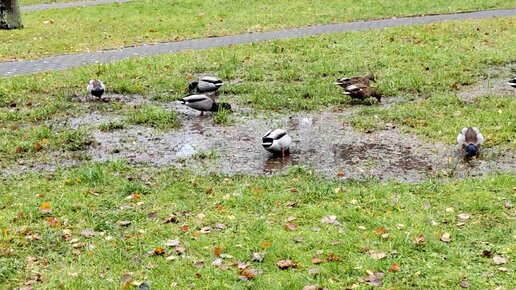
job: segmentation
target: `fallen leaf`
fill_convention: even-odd
[[[345,177],[346,175],[347,174],[343,171],[339,171],[337,174],[338,177]]]
[[[221,223],[217,223],[215,226],[216,228],[222,230],[222,229],[226,229],[226,225]]]
[[[117,223],[119,226],[126,227],[130,225],[132,223],[129,221],[118,221]]]
[[[470,215],[466,213],[461,213],[456,216],[461,220],[465,220],[464,221],[469,219],[470,217]]]
[[[512,208],[513,206],[513,204],[511,202],[507,201],[508,202],[504,202],[504,207],[508,209]]]
[[[175,214],[172,214],[166,218],[164,222],[165,223],[176,223],[178,222],[177,217]]]
[[[167,257],[166,258],[167,261],[172,261],[176,259],[176,257],[172,255],[171,255]]]
[[[193,265],[199,268],[200,268],[204,266],[204,262],[201,260],[195,260],[193,263]]]
[[[508,268],[504,267],[499,267],[498,270],[502,272],[507,272],[508,270]]]
[[[482,255],[482,257],[491,257],[493,253],[493,251],[489,250],[483,250]]]
[[[185,225],[183,225],[182,227],[181,225],[181,230],[184,232],[188,232],[189,230],[189,226]]]
[[[100,194],[92,190],[89,190],[88,193],[94,196],[100,196]]]
[[[389,232],[389,229],[386,228],[382,226],[380,227],[379,227],[375,229],[375,233],[378,235],[381,235]]]
[[[426,237],[423,235],[419,235],[419,236],[415,238],[412,242],[413,244],[417,245],[421,245],[425,244],[426,240]]]
[[[315,256],[311,258],[311,262],[314,264],[319,264],[325,261],[319,257]]]
[[[263,260],[263,256],[258,253],[254,252],[251,255],[251,261],[258,262],[262,262]]]
[[[86,230],[82,230],[80,234],[83,236],[87,238],[92,237],[98,234],[98,233],[90,229],[84,229]]]
[[[153,212],[152,212],[148,214],[148,218],[151,219],[156,219],[157,217],[157,213]]]
[[[277,262],[277,266],[282,270],[284,270],[295,266],[295,263],[291,260],[281,260]]]
[[[335,253],[329,253],[326,259],[329,262],[341,262],[342,260],[342,259],[338,257]]]
[[[297,225],[289,223],[288,224],[284,224],[283,227],[287,230],[293,231],[297,229]]]
[[[161,255],[165,254],[165,252],[164,248],[160,247],[156,247],[154,250],[154,254],[157,255]]]
[[[202,227],[200,230],[201,233],[206,234],[210,233],[212,230],[212,228],[207,226],[208,227]]]
[[[467,280],[461,279],[460,284],[459,284],[461,288],[469,288],[469,284]]]
[[[221,249],[220,247],[216,247],[216,245],[213,249],[213,254],[216,256],[220,256],[221,254]]]
[[[400,265],[398,265],[395,263],[394,263],[390,265],[389,270],[399,272],[401,270],[399,266]]]
[[[341,224],[337,221],[337,217],[335,215],[332,215],[328,216],[323,216],[325,217],[321,218],[321,222],[327,224],[334,224],[339,225]]]
[[[396,226],[398,230],[400,230],[404,228],[406,226],[403,224],[398,223]]]
[[[40,213],[44,214],[48,214],[52,212],[52,207],[50,203],[48,202],[42,202],[40,206],[39,207]]]
[[[371,257],[374,259],[378,260],[382,259],[386,257],[386,254],[383,252],[377,252],[373,250],[370,250],[369,252]]]
[[[264,249],[272,247],[272,242],[268,241],[263,241],[265,242],[262,242],[260,246],[262,247],[260,248],[264,248]]]
[[[178,239],[169,239],[171,240],[167,240],[166,245],[170,247],[175,247],[180,245],[180,240]]]
[[[384,276],[385,274],[382,272],[375,272],[367,271],[368,275],[359,279],[359,281],[364,282],[366,282],[368,285],[378,287],[382,286],[383,284],[381,280]]]
[[[185,252],[186,248],[181,246],[177,247],[175,249],[176,254],[180,255],[181,254],[184,252]]]
[[[304,242],[304,238],[300,237],[296,237],[293,239],[295,243],[303,243]]]
[[[74,243],[70,246],[73,246],[71,247],[76,249],[78,248],[82,248],[87,244],[83,242],[76,242],[78,243]]]
[[[496,265],[505,264],[507,263],[506,257],[505,259],[503,256],[495,256],[494,255],[493,260]]]
[[[454,82],[451,86],[451,90],[454,91],[458,90],[459,83],[458,82]]]
[[[257,277],[258,271],[255,269],[240,269],[242,270],[238,270],[238,274],[243,277],[247,279],[255,279]]]
[[[222,266],[223,262],[223,259],[222,258],[218,258],[211,263],[211,264],[216,267],[218,267]]]
[[[47,219],[47,223],[52,227],[58,227],[60,226],[60,222],[56,219],[53,217],[48,217]]]
[[[424,210],[425,209],[428,209],[432,207],[430,203],[429,202],[425,202],[423,205]]]
[[[360,225],[359,227],[358,225],[358,229],[363,230],[364,230],[368,229],[364,226]]]
[[[440,238],[441,241],[445,242],[449,242],[451,241],[451,237],[450,233],[443,233]]]
[[[291,222],[297,219],[296,217],[292,216],[288,216],[287,219],[288,222]]]
[[[323,290],[327,288],[320,287],[322,286],[314,285],[307,285],[303,287],[302,290]]]
[[[455,211],[453,207],[448,207],[444,210],[446,211],[444,212],[451,213]]]
[[[40,151],[42,149],[42,145],[38,142],[34,144],[34,150],[36,151]]]

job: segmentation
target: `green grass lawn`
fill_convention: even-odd
[[[264,177],[201,175],[171,169],[161,170],[129,167],[121,163],[88,164],[73,170],[1,179],[0,196],[0,282],[7,290],[30,284],[36,289],[114,289],[123,287],[122,276],[131,277],[134,284],[145,282],[152,289],[199,287],[205,289],[300,289],[306,285],[320,285],[333,290],[360,284],[360,289],[369,289],[366,283],[358,280],[368,275],[366,271],[380,271],[386,273],[382,280],[384,288],[407,289],[459,289],[460,281],[466,281],[472,289],[492,289],[499,285],[504,289],[513,289],[516,284],[510,272],[514,270],[514,208],[508,208],[510,203],[514,204],[515,175],[494,175],[486,178],[447,182],[428,181],[419,185],[393,183],[328,181],[303,168],[293,167],[287,175]],[[290,258],[297,266],[283,271],[278,268],[277,262]],[[177,239],[185,251],[176,255],[176,246],[166,246],[167,241]],[[244,272],[231,265],[238,261],[249,264]],[[257,270],[256,278],[241,282],[239,275],[252,276],[252,269]],[[251,261],[251,253],[260,253],[264,261]],[[213,266],[212,262],[225,256],[220,267]],[[495,264],[495,257],[505,259],[507,264]],[[328,224],[334,219],[321,220],[333,215],[339,224]],[[176,216],[172,223],[164,223],[174,212]],[[425,241],[414,242],[421,235]],[[148,254],[161,251],[162,255]],[[447,242],[446,232],[452,240]]]
[[[435,1],[416,0],[399,2],[391,0],[345,1],[246,1],[208,1],[202,2],[190,0],[186,1],[136,1],[132,3],[114,4],[80,8],[52,10],[24,13],[23,18],[25,29],[0,33],[0,60],[33,59],[57,54],[74,53],[165,41],[224,35],[246,32],[253,32],[301,26],[396,16],[402,16],[486,9],[516,7],[506,0],[469,0]]]
[[[373,72],[378,76],[376,87],[388,96],[402,96],[400,103],[389,107],[375,104],[361,107],[360,114],[349,121],[360,130],[373,130],[390,121],[403,129],[437,141],[453,143],[461,127],[468,125],[478,126],[485,133],[487,147],[506,144],[515,149],[514,124],[516,105],[512,98],[491,95],[479,98],[472,104],[465,104],[457,100],[456,92],[451,89],[452,83],[472,84],[492,66],[499,66],[514,61],[514,17],[476,21],[450,22],[421,26],[393,28],[377,31],[353,32],[243,45],[170,55],[122,61],[110,64],[82,67],[63,71],[0,79],[0,121],[3,125],[0,131],[0,155],[3,162],[11,163],[20,157],[40,158],[58,148],[82,148],[78,144],[91,142],[87,132],[72,139],[64,138],[65,130],[42,124],[46,120],[78,115],[93,110],[127,116],[135,123],[171,129],[181,121],[156,109],[150,121],[141,114],[142,109],[115,102],[83,104],[70,97],[76,94],[85,94],[84,84],[97,75],[106,82],[109,92],[124,94],[140,94],[159,101],[172,101],[182,96],[190,79],[201,73],[214,73],[228,82],[220,92],[228,101],[260,110],[274,110],[293,111],[335,108],[345,109],[351,106],[349,98],[342,95],[340,88],[331,84],[337,77]],[[18,105],[15,109],[8,106],[13,102]],[[38,143],[44,147],[36,150]]]

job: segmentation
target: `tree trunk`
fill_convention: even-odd
[[[15,29],[23,27],[18,3],[18,0],[0,0],[0,29]]]

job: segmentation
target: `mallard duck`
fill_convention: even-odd
[[[477,128],[473,127],[464,127],[461,132],[457,137],[457,141],[462,150],[460,151],[468,157],[478,156],[480,153],[481,145],[483,142],[483,136]]]
[[[193,82],[189,84],[189,92],[193,92],[194,90],[199,93],[208,93],[217,91],[223,84],[222,80],[216,77],[206,76],[205,77],[201,77],[198,81]]]
[[[506,83],[509,85],[514,88],[516,88],[516,77],[514,78],[508,82]]]
[[[281,154],[282,157],[284,157],[286,152],[288,153],[292,141],[290,136],[286,132],[285,130],[281,129],[270,129],[262,138],[262,145],[266,150],[275,154]]]
[[[228,110],[232,110],[230,104],[226,103],[216,103],[213,99],[206,95],[202,94],[193,94],[195,95],[190,95],[183,98],[180,101],[187,106],[197,110],[201,111],[201,117],[205,111],[217,112],[221,108]]]
[[[336,80],[335,84],[345,88],[351,85],[356,84],[363,83],[361,84],[369,85],[370,81],[371,81],[375,82],[375,78],[374,75],[370,74],[364,77],[344,77]]]
[[[360,83],[355,83],[357,84],[350,85],[346,87],[344,92],[343,93],[350,96],[351,98],[358,99],[362,100],[370,97],[374,97],[375,98],[380,102],[382,97],[380,93],[373,89],[368,85]]]
[[[105,91],[105,86],[102,81],[94,79],[92,80],[90,80],[88,85],[87,86],[87,91],[93,96],[99,98],[101,98]]]

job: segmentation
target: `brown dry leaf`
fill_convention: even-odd
[[[256,262],[262,262],[263,260],[263,256],[259,253],[253,252],[251,255],[251,261]]]
[[[39,207],[40,213],[44,214],[48,214],[52,212],[52,205],[48,202],[42,202],[40,206]]]
[[[185,225],[183,225],[182,227],[181,225],[181,230],[184,232],[188,232],[189,230],[189,226]]]
[[[426,237],[425,236],[421,234],[421,235],[418,236],[411,242],[416,245],[421,245],[425,244],[426,240]]]
[[[258,273],[259,272],[255,269],[239,269],[238,272],[239,275],[247,279],[255,279],[257,277]]]
[[[265,241],[261,243],[260,247],[264,249],[272,247],[272,242],[269,241]]]
[[[501,256],[495,256],[494,255],[493,260],[496,265],[505,264],[507,263],[507,261],[505,257]]]
[[[346,175],[347,174],[343,171],[339,171],[337,174],[338,177],[345,177]]]
[[[441,241],[446,242],[451,242],[451,234],[446,232],[447,233],[443,233],[440,238]]]
[[[181,246],[180,247],[176,247],[175,250],[176,254],[179,255],[183,253],[184,251],[185,253],[186,248]]]
[[[48,224],[52,227],[58,227],[60,226],[60,222],[56,219],[53,217],[48,217],[47,220],[46,220]]]
[[[216,256],[220,256],[221,254],[221,249],[220,247],[216,247],[216,245],[213,249],[213,254]]]
[[[131,285],[132,280],[133,282],[132,274],[126,273],[121,278],[123,284],[121,288],[121,290],[123,290],[128,289]]]
[[[322,258],[315,256],[311,258],[311,262],[314,264],[319,264],[325,261]]]
[[[76,242],[78,243],[74,243],[70,246],[75,249],[82,248],[87,244],[83,242]]]
[[[329,253],[326,259],[329,262],[341,262],[342,260],[342,259],[338,257],[335,253]]]
[[[335,224],[339,225],[341,224],[337,221],[337,217],[335,215],[331,215],[329,216],[325,216],[322,218],[321,219],[321,223],[330,224]]]
[[[427,209],[431,208],[431,204],[429,202],[425,202],[423,205],[424,210],[425,209]]]
[[[19,153],[18,154],[23,152],[23,148],[19,146],[16,146],[15,151],[15,153]]]
[[[72,253],[73,255],[77,255],[81,254],[81,251],[78,249],[72,249]]]
[[[358,279],[361,282],[366,282],[368,285],[378,287],[382,286],[383,284],[381,280],[384,276],[385,274],[382,272],[377,272],[367,271],[368,274],[369,275]]]
[[[458,82],[454,82],[451,86],[451,90],[454,91],[458,90],[459,83]]]
[[[284,270],[290,268],[295,267],[295,263],[291,260],[290,259],[288,260],[281,260],[277,262],[277,266],[282,270]]]
[[[175,247],[180,245],[180,240],[178,239],[169,239],[171,240],[167,240],[166,245],[170,247]]]
[[[388,233],[389,231],[389,229],[385,227],[381,226],[382,227],[379,227],[375,229],[375,233],[378,235],[382,235]]]
[[[394,263],[390,265],[389,270],[399,272],[401,270],[399,265],[398,265],[395,263]]]
[[[296,230],[298,226],[294,224],[288,223],[289,224],[285,224],[283,225],[284,229],[292,231]]]
[[[165,252],[164,248],[160,247],[156,247],[154,250],[154,254],[157,255],[161,255],[165,254]]]
[[[34,149],[35,151],[39,151],[43,148],[42,147],[41,143],[37,142],[34,144]]]
[[[491,250],[483,250],[482,255],[482,257],[491,257],[493,253],[493,251]]]

